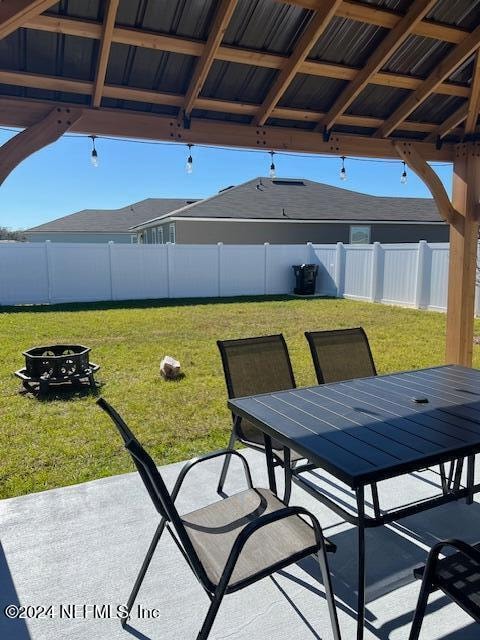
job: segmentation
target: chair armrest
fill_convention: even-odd
[[[304,507],[295,506],[293,507],[286,507],[277,511],[258,517],[247,525],[239,534],[235,541],[226,563],[220,582],[223,587],[226,588],[235,567],[237,561],[245,545],[251,536],[257,531],[265,526],[289,517],[303,515],[310,518],[315,532],[316,543],[319,549],[326,546],[321,527],[317,519],[308,511]]]
[[[434,545],[431,549],[428,555],[423,576],[423,580],[430,580],[436,569],[436,564],[440,555],[445,547],[451,547],[455,549],[460,553],[480,565],[480,550],[458,539],[447,539],[449,540],[442,541]]]
[[[183,466],[177,479],[171,495],[173,501],[175,500],[186,476],[196,465],[216,458],[228,455],[233,455],[237,457],[242,461],[243,467],[247,482],[248,488],[253,488],[253,484],[248,462],[242,454],[233,449],[225,449],[212,452],[196,457],[190,460]]]

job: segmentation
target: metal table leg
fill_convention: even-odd
[[[474,486],[474,471],[475,457],[473,454],[472,456],[468,456],[467,461],[467,485],[468,493],[466,501],[467,504],[473,504]]]
[[[272,447],[271,437],[264,433],[265,450],[269,485],[270,490],[277,495],[276,479],[275,478],[274,461]]]
[[[365,542],[365,513],[364,488],[363,486],[356,489],[358,528],[358,601],[357,608],[357,640],[363,640],[364,634],[365,604]]]

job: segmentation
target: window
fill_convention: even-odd
[[[131,243],[133,244],[137,243],[137,235],[135,234],[131,234]]]
[[[151,232],[152,234],[152,243],[155,244],[157,243],[157,230],[156,228],[152,228]]]
[[[350,226],[350,244],[370,244],[370,226],[366,225],[367,226]]]
[[[169,224],[169,242],[171,243],[175,243],[175,224],[173,223],[171,224]]]
[[[163,227],[159,227],[157,230],[157,242],[160,244],[164,244],[164,240]]]

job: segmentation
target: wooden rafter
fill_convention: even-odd
[[[200,93],[215,59],[217,53],[223,39],[225,32],[232,17],[238,0],[221,0],[219,5],[206,43],[202,53],[198,60],[186,94],[183,110],[186,116],[189,116]]]
[[[394,142],[393,144],[400,157],[419,177],[429,189],[434,199],[440,214],[444,221],[451,224],[458,223],[461,216],[455,209],[452,204],[443,184],[438,176],[430,166],[417,148],[416,144],[401,142]]]
[[[370,57],[363,67],[341,93],[319,125],[319,129],[331,129],[337,120],[348,108],[367,85],[372,77],[380,70],[393,54],[409,36],[415,27],[428,13],[437,2],[437,0],[415,0],[408,11],[389,32]]]
[[[107,68],[110,52],[114,27],[119,3],[119,0],[108,0],[103,26],[101,42],[98,57],[92,100],[93,107],[99,107],[101,102],[103,89],[105,82]]]
[[[55,141],[75,123],[79,120],[82,114],[82,109],[63,107],[53,108],[43,117],[20,133],[9,140],[0,147],[0,186],[17,165],[36,151]]]
[[[129,28],[115,27],[112,40],[117,43],[199,57],[203,54],[205,43],[181,37],[147,32]],[[97,23],[58,17],[40,16],[27,23],[29,28],[93,39],[101,39],[102,27]],[[220,46],[216,55],[216,59],[224,61],[275,69],[281,69],[286,60],[284,56],[230,46]],[[309,60],[305,60],[299,68],[299,73],[352,81],[359,72],[356,68],[348,66]],[[380,72],[373,75],[370,82],[379,85],[414,90],[420,86],[422,79],[400,74]],[[470,88],[451,83],[442,83],[437,87],[436,92],[447,95],[452,95],[468,98]]]
[[[427,142],[433,142],[438,139],[443,139],[447,135],[453,131],[467,118],[467,105],[463,105],[458,109],[429,135],[426,139]],[[406,121],[402,124],[402,128],[409,123]]]
[[[475,57],[474,67],[471,85],[471,91],[468,103],[467,114],[465,125],[465,133],[468,134],[474,133],[476,128],[478,118],[478,114],[480,110],[480,55],[478,51]]]
[[[390,140],[375,139],[370,137],[334,134],[327,143],[321,134],[299,129],[272,126],[256,127],[251,125],[192,118],[189,128],[185,128],[180,120],[161,115],[103,108],[95,109],[87,107],[82,110],[82,117],[71,126],[70,130],[75,133],[98,135],[109,135],[128,138],[174,141],[181,143],[204,144],[216,146],[248,147],[333,155],[387,158],[397,158],[398,155]],[[0,98],[0,125],[26,127],[38,121],[52,110],[52,103],[33,100],[26,100],[14,98]],[[452,161],[454,148],[452,144],[444,144],[440,150],[433,145],[420,142],[417,146],[423,157],[433,161]],[[62,103],[62,109],[71,106]],[[75,109],[79,105],[70,105]]]
[[[480,47],[480,25],[475,30],[465,37],[463,41],[459,44],[438,64],[433,72],[421,83],[420,87],[404,100],[402,103],[376,132],[376,137],[387,137],[423,102],[434,92],[438,85],[448,78],[465,61]]]
[[[273,110],[295,76],[311,50],[332,19],[342,0],[325,0],[317,11],[313,15],[304,31],[298,40],[291,55],[287,60],[267,94],[263,103],[254,119],[254,124],[260,126],[264,124],[269,117]]]
[[[0,3],[0,40],[5,38],[19,28],[24,26],[27,21],[37,16],[55,4],[57,0],[2,0]]]
[[[93,83],[89,81],[83,81],[60,77],[0,70],[0,84],[2,84],[85,95],[90,95],[93,90]],[[185,99],[182,94],[165,93],[149,90],[132,88],[118,85],[103,85],[103,96],[109,98],[171,106],[182,108]],[[197,108],[217,112],[254,116],[259,106],[254,104],[205,98],[198,98],[196,104]],[[271,114],[275,118],[305,122],[318,122],[325,114],[320,112],[282,107],[276,107]],[[382,119],[365,116],[359,116],[344,114],[338,118],[339,124],[371,128],[378,128],[383,123]],[[435,132],[437,128],[436,124],[425,122],[412,122],[405,122],[406,130],[427,133]]]

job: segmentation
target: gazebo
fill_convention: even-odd
[[[0,125],[24,129],[0,148],[0,178],[1,182],[22,160],[67,132],[98,136],[105,135],[176,142],[335,155],[398,159],[405,162],[428,186],[442,216],[450,225],[450,259],[446,351],[447,362],[471,365],[480,187],[480,146],[476,127],[480,103],[480,2],[476,0],[286,0],[203,0],[191,3],[180,0],[93,0],[86,2],[43,0],[3,0],[0,5]],[[452,200],[429,163],[433,161],[453,162],[454,179]]]

